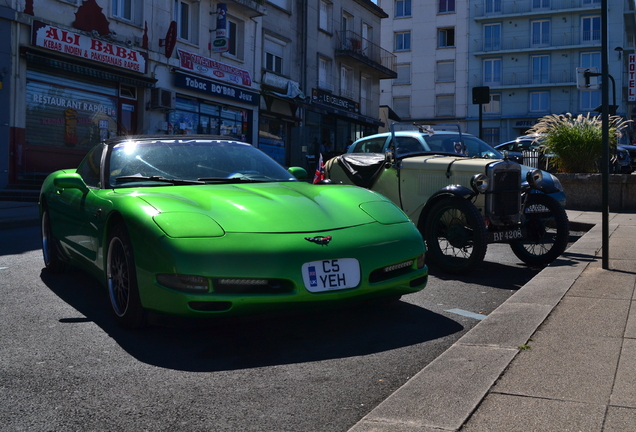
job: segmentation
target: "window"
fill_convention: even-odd
[[[497,113],[501,113],[501,93],[490,93],[490,99],[488,104],[482,105],[483,113],[493,114]]]
[[[411,49],[411,35],[410,31],[406,32],[395,33],[395,51],[407,51]]]
[[[497,13],[501,12],[501,0],[484,0],[485,4],[485,11],[487,14],[490,13]]]
[[[372,79],[370,76],[362,74],[360,78],[360,113],[363,115],[369,115],[368,110],[372,108],[373,106],[370,99],[371,95],[371,87]]]
[[[530,95],[530,112],[547,112],[549,109],[549,91],[536,91],[534,92],[530,92],[529,97]]]
[[[264,49],[265,53],[264,58],[265,63],[264,67],[266,70],[274,72],[278,74],[284,74],[283,67],[283,59],[285,56],[286,43],[269,35],[265,35],[264,40]]]
[[[550,0],[532,0],[532,8],[535,9],[549,9],[550,7]]]
[[[403,17],[410,17],[411,15],[411,0],[399,0],[395,1],[395,16],[396,18]]]
[[[501,26],[500,22],[495,24],[484,24],[484,51],[493,51],[501,49]]]
[[[319,57],[318,80],[318,87],[328,90],[333,91],[333,87],[331,83],[331,60],[324,57]]]
[[[550,41],[550,21],[546,20],[541,20],[539,21],[534,21],[531,23],[532,35],[532,46],[545,46],[549,45]]]
[[[438,48],[451,47],[455,47],[455,35],[454,28],[445,28],[443,29],[438,29]]]
[[[601,16],[591,16],[582,18],[582,42],[597,42],[601,40]]]
[[[455,63],[453,59],[449,61],[438,61],[436,69],[436,82],[450,82],[455,81],[455,77],[454,73],[455,69]]]
[[[230,55],[239,59],[243,59],[244,53],[244,25],[243,21],[236,20],[232,17],[228,16],[227,18],[228,36],[228,42],[229,48],[226,54]]]
[[[173,9],[174,19],[177,24],[177,38],[194,44],[198,44],[198,29],[199,3],[197,2],[193,4],[183,0],[175,0],[174,3],[174,11]]]
[[[406,84],[410,84],[411,80],[410,81],[411,75],[410,77],[411,71],[411,64],[400,64],[396,66],[396,70],[398,75],[396,79],[393,82],[394,85]]]
[[[340,95],[346,98],[350,99],[354,99],[353,84],[353,70],[350,68],[343,65],[341,66],[340,83]]]
[[[550,57],[546,55],[539,56],[531,56],[532,80],[532,84],[544,84],[549,83],[550,63]]]
[[[348,31],[352,31],[354,30],[353,21],[353,16],[347,13],[343,13],[341,24],[341,29],[344,35]]]
[[[601,104],[601,98],[602,94],[600,90],[583,90],[579,92],[580,96],[580,109],[583,111],[592,111]],[[597,51],[598,52],[587,52],[581,53],[580,62],[581,67],[596,67],[601,71],[601,53]]]
[[[319,19],[319,28],[327,32],[331,32],[331,25],[330,27],[332,4],[324,0],[321,0],[320,4]]]
[[[455,0],[439,0],[438,6],[438,10],[440,14],[441,13],[455,12]]]
[[[133,17],[133,4],[132,0],[112,0],[112,15],[115,17],[120,18],[127,21],[132,21]]]
[[[411,116],[410,111],[410,97],[397,97],[393,99],[393,109],[398,116],[402,118],[408,118]]]
[[[484,59],[484,85],[501,85],[501,59]]]
[[[455,115],[455,106],[454,95],[436,95],[436,116],[441,117],[451,117]]]

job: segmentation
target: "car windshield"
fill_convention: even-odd
[[[200,139],[174,139],[136,140],[132,139],[113,146],[108,163],[110,187],[128,187],[144,183],[155,185],[225,183],[297,181],[290,173],[275,161],[259,150],[248,144],[230,141],[220,141]]]

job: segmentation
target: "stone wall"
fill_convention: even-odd
[[[559,179],[563,186],[566,196],[566,209],[579,210],[602,211],[602,175],[594,173],[590,174],[584,173],[576,174],[555,174]],[[609,211],[615,212],[636,210],[636,174],[632,175],[628,174],[609,174]]]

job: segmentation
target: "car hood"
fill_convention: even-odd
[[[301,232],[311,232],[338,229],[377,221],[359,207],[361,203],[376,201],[388,202],[377,194],[360,188],[338,185],[313,185],[302,182],[283,182],[281,183],[254,183],[250,184],[170,186],[134,189],[129,192],[125,189],[117,189],[115,194],[133,196],[146,202],[164,217],[169,214],[181,223],[186,224],[201,221],[203,215],[215,220],[225,232],[258,232],[262,233]]]

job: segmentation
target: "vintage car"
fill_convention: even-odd
[[[47,177],[41,189],[40,202],[43,253],[46,268],[55,274],[70,264],[87,270],[106,286],[115,321],[126,329],[144,325],[147,311],[190,317],[211,317],[346,303],[350,301],[395,299],[426,287],[428,270],[425,262],[425,245],[416,227],[394,203],[374,192],[351,186],[339,188],[296,180],[308,176],[303,168],[284,168],[250,144],[209,136],[121,137],[94,146],[77,169],[60,170]]]
[[[368,145],[377,137],[379,143],[389,142],[376,148],[379,153],[367,152],[353,144],[351,152],[329,160],[325,165],[325,177],[333,183],[353,184],[373,190],[387,197],[400,206],[418,227],[427,244],[427,261],[450,273],[461,274],[470,271],[483,261],[489,243],[508,243],[516,256],[529,265],[546,265],[562,254],[567,246],[569,232],[567,215],[559,200],[565,198],[560,183],[552,181],[549,173],[522,166],[478,146],[471,148],[463,142],[466,137],[459,133],[436,132],[431,126],[395,123],[390,135],[366,137],[362,141]],[[395,130],[406,125],[414,130]]]

